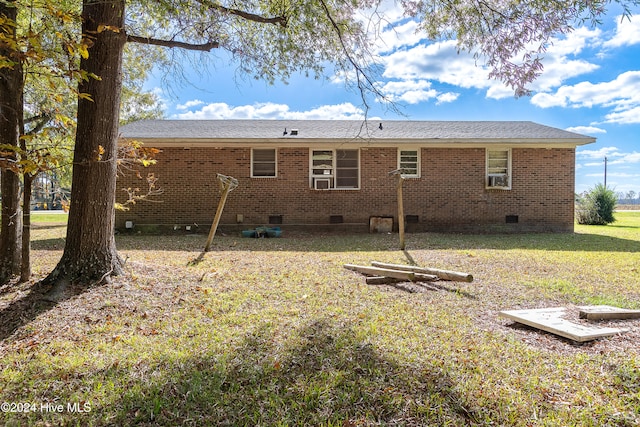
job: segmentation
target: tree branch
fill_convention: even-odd
[[[38,121],[45,118],[50,118],[52,113],[48,112],[42,112],[34,116],[28,117],[24,119],[24,123],[27,124],[31,123],[35,121]]]
[[[52,118],[52,114],[48,112],[44,112],[32,117],[26,118],[24,121],[25,124],[29,124],[35,122],[37,124],[25,134],[29,135],[34,135],[41,131]]]
[[[228,8],[220,4],[215,3],[207,0],[200,0],[201,4],[211,9],[224,13],[237,16],[247,20],[259,23],[279,25],[283,27],[287,27],[287,18],[284,16],[266,17],[259,15],[235,9]]]
[[[328,6],[327,5],[324,0],[320,0],[320,3],[325,12],[327,18],[330,22],[337,36],[343,52],[353,68],[355,72],[356,84],[360,94],[365,109],[368,113],[370,107],[366,97],[367,90],[371,90],[374,94],[382,99],[386,99],[383,93],[377,89],[375,83],[368,74],[352,55],[345,41],[343,32],[338,24],[333,17]]]
[[[211,50],[219,47],[219,43],[215,41],[202,44],[195,44],[171,40],[165,40],[131,35],[127,35],[127,42],[132,42],[149,45],[161,46],[171,48],[180,48],[190,50],[203,51],[207,52]]]

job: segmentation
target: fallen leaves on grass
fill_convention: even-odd
[[[119,249],[129,257],[127,273],[108,284],[79,291],[57,305],[40,302],[36,282],[0,289],[2,393],[3,401],[89,401],[93,409],[89,414],[14,414],[14,424],[71,424],[77,421],[97,425],[232,425],[236,424],[331,425],[590,425],[637,422],[637,389],[640,337],[637,321],[600,323],[631,328],[629,333],[578,346],[534,329],[516,327],[496,315],[503,309],[566,306],[572,312],[582,299],[638,300],[640,277],[633,270],[640,260],[627,241],[613,263],[617,239],[594,236],[535,235],[528,243],[526,236],[453,236],[433,234],[407,235],[407,252],[396,250],[396,235],[302,235],[288,234],[288,238],[255,240],[221,237],[198,265],[187,265],[202,246],[196,236],[118,236]],[[363,285],[361,276],[341,268],[344,263],[367,263],[373,260],[404,264],[410,260],[419,265],[470,272],[476,278],[472,284],[439,282],[437,291],[408,283],[405,288]],[[35,265],[47,265],[61,253],[49,247],[33,251]],[[594,281],[584,272],[590,269],[608,277]],[[566,248],[591,248],[584,258]],[[621,277],[619,269],[632,274]]]

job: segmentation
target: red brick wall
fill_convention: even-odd
[[[143,176],[152,170],[159,178],[157,185],[165,191],[156,202],[141,201],[126,212],[117,212],[117,228],[123,228],[126,219],[138,224],[161,224],[166,226],[197,224],[206,232],[216,211],[220,193],[217,172],[238,178],[239,186],[229,194],[221,221],[221,226],[237,225],[237,215],[243,215],[243,228],[268,224],[270,215],[282,215],[282,227],[301,225],[329,224],[331,215],[341,215],[345,223],[368,225],[370,216],[397,216],[396,180],[387,173],[397,168],[397,152],[395,148],[362,148],[360,152],[360,190],[340,190],[318,191],[309,188],[309,150],[305,148],[278,148],[278,178],[250,178],[251,148],[164,148],[158,158],[158,164],[142,171]],[[512,190],[485,190],[485,148],[422,148],[421,153],[421,179],[406,179],[403,186],[405,215],[417,215],[420,223],[408,225],[408,229],[442,231],[508,232],[526,231],[573,231],[575,149],[512,149]],[[132,176],[119,177],[118,187],[140,187],[143,191],[147,183]],[[518,215],[518,224],[506,224],[506,215]],[[119,201],[123,201],[125,193],[119,190]]]

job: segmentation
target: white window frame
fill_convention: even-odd
[[[251,148],[251,178],[276,178],[278,175],[278,150],[275,148]],[[274,175],[255,175],[254,170],[254,154],[255,150],[270,150],[274,151],[274,162],[273,160],[274,168]],[[271,162],[261,162],[264,163],[273,163]]]
[[[361,172],[360,149],[356,148],[352,149],[318,148],[310,148],[309,153],[309,184],[311,189],[315,189],[320,191],[335,190],[359,190],[361,181]],[[338,153],[343,151],[354,151],[357,155],[357,182],[356,187],[337,187],[336,182],[338,178],[337,163]],[[331,159],[323,169],[317,165],[314,169],[314,152],[324,152],[331,153]],[[327,179],[329,184],[327,188]],[[316,173],[313,172],[315,168]]]
[[[409,152],[416,152],[416,174],[402,174],[402,178],[421,178],[421,149],[418,147],[409,147],[401,148],[399,147],[397,151],[397,169],[403,169],[403,163],[408,163],[402,161],[402,151]]]
[[[511,148],[502,147],[486,148],[486,165],[485,188],[489,189],[510,190],[512,186],[512,152]],[[500,152],[507,155],[507,158],[502,157],[498,158],[491,155]],[[506,165],[499,163],[506,161]]]

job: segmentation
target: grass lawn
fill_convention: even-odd
[[[577,305],[602,303],[640,309],[640,212],[619,212],[617,222],[608,226],[576,226],[575,234],[480,235],[408,234],[405,252],[398,250],[398,235],[351,235],[288,233],[285,226],[282,238],[260,239],[216,235],[213,248],[200,263],[192,263],[205,243],[206,235],[155,236],[121,235],[116,239],[128,273],[106,285],[91,287],[56,304],[40,300],[40,290],[32,283],[0,288],[0,393],[3,406],[0,421],[2,425],[281,426],[464,426],[634,426],[640,424],[640,320],[598,322],[602,326],[627,327],[630,332],[580,345],[497,317],[500,310],[565,306],[575,316]],[[436,282],[436,291],[416,285],[366,285],[363,276],[343,268],[343,263],[368,264],[372,261],[412,263],[474,274],[474,283]],[[35,278],[43,278],[56,264],[63,248],[64,226],[55,221],[34,226],[33,256]]]
[[[61,211],[31,211],[31,217],[32,223],[40,225],[47,224],[66,224],[68,217],[68,213]]]

